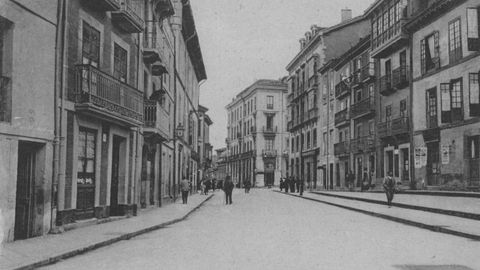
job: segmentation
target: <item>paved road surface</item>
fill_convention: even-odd
[[[272,192],[268,190],[252,190],[249,195],[236,190],[233,197],[233,205],[225,206],[223,192],[217,191],[213,198],[187,220],[169,227],[125,241],[46,267],[45,269],[222,269],[358,269],[453,270],[480,269],[480,242],[429,231],[310,201]]]

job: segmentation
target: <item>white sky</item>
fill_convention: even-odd
[[[200,104],[209,108],[208,114],[214,123],[211,127],[210,140],[215,149],[225,146],[227,116],[225,107],[235,95],[258,79],[277,79],[287,75],[285,67],[299,51],[299,40],[313,24],[324,27],[331,26],[340,22],[341,9],[347,7],[353,10],[353,17],[362,14],[374,0],[231,0],[190,0],[192,7],[208,79],[201,85]]]

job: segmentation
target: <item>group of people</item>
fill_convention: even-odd
[[[364,168],[362,178],[357,181],[357,186],[359,187],[362,192],[367,190],[372,189],[376,186],[372,182],[372,178],[373,172],[371,173],[368,172],[367,168]],[[351,192],[355,189],[355,177],[354,173],[350,170],[346,175],[346,185]]]
[[[209,190],[211,189],[213,193],[216,190],[217,186],[217,181],[214,179],[205,179],[201,181],[200,186],[201,190],[201,194],[208,195]]]
[[[225,193],[226,204],[232,204],[232,196],[234,185],[233,181],[232,181],[230,176],[226,176],[225,180],[223,184],[223,189]],[[187,205],[188,197],[189,193],[191,189],[191,182],[185,177],[183,177],[180,183],[180,187],[182,196],[182,203]],[[209,181],[211,180],[206,180],[202,181],[202,185],[201,185],[203,189],[202,193],[207,195],[209,189],[215,190],[216,180]],[[250,189],[250,184],[247,190],[247,184],[245,184],[245,192],[248,193]]]
[[[288,177],[282,178],[280,180],[280,191],[283,191],[284,188],[286,193],[292,192],[290,193],[295,193],[295,191],[303,195],[304,186],[304,182],[300,180],[295,178],[296,177],[292,177],[286,176]]]

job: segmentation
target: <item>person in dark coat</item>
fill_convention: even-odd
[[[364,168],[361,189],[362,192],[369,189],[369,174],[367,168]]]
[[[298,191],[301,197],[302,195],[303,197],[304,185],[304,180],[302,179],[298,179],[297,183],[298,187]]]
[[[395,181],[393,178],[393,176],[392,172],[388,172],[388,174],[385,178],[383,183],[383,187],[385,191],[386,194],[388,207],[390,208],[391,206],[394,195],[395,189]]]
[[[180,183],[181,193],[182,191],[182,200],[183,204],[187,204],[188,196],[190,189],[190,184],[188,179],[184,176],[181,178],[183,178]]]
[[[226,196],[226,204],[232,204],[232,194],[234,186],[234,184],[232,181],[230,176],[226,176],[223,186],[224,191]]]
[[[246,179],[244,183],[245,193],[249,193],[251,187],[251,183],[250,180]]]
[[[284,185],[284,178],[280,178],[280,183],[279,188],[280,186],[280,191],[283,191]]]
[[[296,192],[295,191],[296,180],[294,176],[293,175],[290,179],[290,192],[292,193]]]
[[[350,191],[353,191],[355,186],[354,183],[354,175],[351,169],[348,174],[348,187]]]
[[[287,193],[289,192],[290,182],[290,178],[291,177],[287,176],[284,181],[284,186],[286,194]]]

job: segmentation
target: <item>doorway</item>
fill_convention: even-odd
[[[35,194],[34,190],[35,184],[35,179],[36,157],[38,146],[37,144],[25,142],[19,142],[18,154],[17,175],[15,216],[14,239],[16,240],[29,238],[33,236]]]
[[[426,165],[427,173],[427,185],[432,186],[436,186],[440,184],[439,181],[439,148],[439,143],[437,142],[429,142],[431,143],[427,143],[427,167]]]
[[[112,149],[112,167],[111,176],[110,199],[110,215],[114,216],[119,214],[118,207],[118,196],[119,178],[120,150],[120,146],[123,138],[117,136],[113,136]]]
[[[77,179],[77,198],[76,215],[78,219],[94,218],[95,190],[96,145],[96,138],[97,134],[95,130],[81,128],[79,129],[78,148],[78,156]]]

